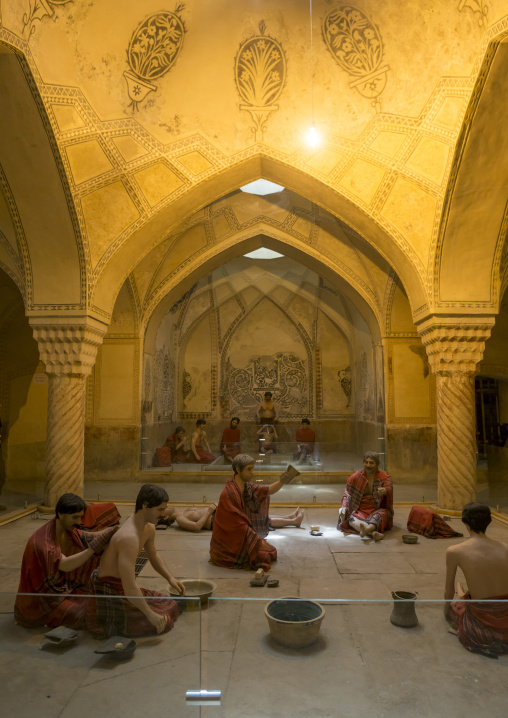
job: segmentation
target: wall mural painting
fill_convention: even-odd
[[[173,12],[166,11],[157,13],[142,21],[135,30],[131,38],[127,52],[127,58],[131,71],[124,72],[133,111],[139,109],[138,105],[145,99],[149,92],[158,90],[153,81],[159,79],[170,70],[176,61],[182,49],[186,29],[180,15],[184,9],[185,4],[179,4]]]
[[[351,399],[352,377],[351,367],[349,365],[344,369],[340,370],[337,372],[339,384],[347,399],[347,403],[346,408],[349,408],[351,404]]]
[[[154,396],[153,400],[154,406],[154,414],[155,418],[166,417],[171,417],[175,409],[174,394],[174,365],[169,356],[166,346],[156,352],[154,364],[154,375],[153,379],[154,391]]]
[[[335,62],[353,78],[348,85],[357,90],[363,97],[371,99],[371,104],[378,113],[381,109],[382,100],[380,96],[386,85],[387,73],[390,68],[383,62],[384,52],[383,42],[379,31],[372,21],[358,8],[352,6],[334,5],[322,21],[322,37]]]
[[[421,358],[423,363],[423,378],[426,378],[429,374],[430,368],[429,370],[429,365],[427,351],[424,345],[420,344],[415,345],[409,345],[409,349],[415,354]]]
[[[192,389],[192,382],[190,373],[185,370],[184,369],[182,379],[182,390],[183,400],[185,403],[185,400],[190,393]]]
[[[147,357],[145,365],[144,378],[144,388],[145,398],[149,398],[151,394],[151,366],[150,361]]]
[[[265,34],[266,25],[263,19],[259,24],[259,35],[253,36],[241,44],[235,59],[235,83],[242,102],[239,107],[250,114],[254,124],[251,130],[257,142],[259,133],[262,141],[267,128],[267,122],[269,115],[278,109],[277,101],[281,94],[286,80],[287,61],[281,43]]]
[[[483,0],[459,0],[458,10],[461,12],[468,9],[477,15],[478,25],[485,28],[487,27],[487,17],[489,9],[485,1]]]
[[[74,1],[72,0],[29,0],[29,9],[23,16],[23,34],[28,35],[28,39],[35,31],[37,26],[33,23],[37,20],[41,22],[44,17],[53,17],[58,6],[62,6]]]
[[[361,357],[359,370],[360,378],[360,398],[361,396],[360,406],[363,420],[367,420],[371,414],[373,408],[374,386],[373,378],[369,376],[367,355],[364,350]]]
[[[152,406],[153,402],[150,398],[151,394],[151,366],[150,361],[147,357],[145,361],[144,374],[143,399],[142,400],[142,414],[147,415],[152,411]]]
[[[269,356],[260,356],[249,361],[245,368],[235,368],[228,359],[225,366],[225,380],[227,384],[227,390],[223,393],[230,398],[231,412],[240,409],[250,409],[254,412],[259,404],[264,398],[265,391],[273,392],[274,400],[279,407],[280,415],[285,416],[297,415],[308,413],[309,400],[306,362],[289,353],[279,353]]]

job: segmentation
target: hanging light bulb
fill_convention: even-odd
[[[307,132],[306,137],[307,144],[312,148],[318,147],[321,143],[321,136],[313,124]]]

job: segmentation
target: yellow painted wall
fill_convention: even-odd
[[[114,344],[104,343],[100,349],[100,371],[98,375],[99,403],[96,409],[96,414],[99,420],[114,420],[119,423],[128,421],[132,423],[136,421],[135,410],[139,402],[135,380],[136,348],[133,343],[126,343]]]
[[[205,316],[197,325],[192,332],[182,355],[179,374],[180,378],[180,394],[182,390],[183,376],[184,369],[190,376],[191,390],[185,398],[181,394],[181,407],[184,412],[211,412],[211,366],[212,362],[210,321],[209,316]]]

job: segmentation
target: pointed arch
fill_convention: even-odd
[[[18,49],[2,40],[0,56],[0,106],[2,110],[0,114],[0,186],[8,200],[11,217],[17,236],[24,272],[26,311],[52,311],[56,309],[86,309],[87,277],[85,251],[77,213],[65,169],[55,137],[27,57]]]
[[[436,309],[471,314],[498,311],[500,299],[500,265],[508,227],[508,135],[506,131],[506,98],[508,94],[508,33],[505,31],[488,44],[457,143],[446,193],[433,264],[434,268],[434,301]]]
[[[179,274],[171,284],[166,284],[164,289],[149,306],[143,318],[142,329],[145,333],[145,346],[153,347],[156,332],[162,318],[173,305],[201,279],[215,269],[231,259],[264,246],[284,254],[304,264],[328,281],[356,306],[366,323],[374,341],[381,342],[381,314],[376,306],[364,296],[320,258],[318,253],[309,254],[309,247],[300,247],[298,243],[287,244],[280,239],[263,233],[240,239],[232,243],[215,246],[207,255],[206,260],[194,268],[192,266]]]
[[[283,186],[309,200],[336,216],[376,249],[387,262],[395,266],[407,290],[413,312],[423,311],[427,306],[427,296],[422,278],[407,248],[403,248],[390,234],[358,206],[338,192],[311,176],[274,158],[261,154],[243,160],[223,171],[195,185],[171,204],[163,208],[142,227],[129,236],[108,260],[99,276],[92,295],[92,309],[102,315],[111,313],[111,306],[120,287],[138,262],[192,214],[220,198],[257,179],[264,178]]]

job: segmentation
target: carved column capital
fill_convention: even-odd
[[[95,362],[98,348],[102,342],[107,330],[107,325],[91,317],[30,317],[29,322],[32,328],[34,337],[38,344],[41,361],[44,363],[46,372],[53,375],[88,376],[91,372]]]
[[[482,361],[486,341],[489,337],[496,318],[492,316],[481,316],[440,317],[434,316],[423,321],[417,327],[423,343],[426,349],[430,365],[433,373],[444,376],[450,376],[457,373],[472,375],[476,373],[478,364]]]

